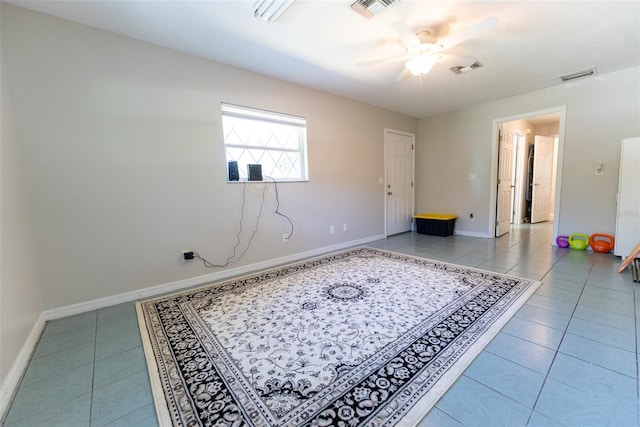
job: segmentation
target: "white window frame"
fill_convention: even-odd
[[[227,163],[230,161],[238,161],[239,159],[231,158],[229,152],[228,148],[242,149],[247,150],[262,150],[270,152],[283,153],[288,152],[295,153],[299,156],[300,162],[299,169],[300,174],[294,177],[272,176],[274,170],[277,170],[277,163],[271,171],[263,169],[263,180],[268,179],[272,179],[279,182],[296,182],[309,181],[307,151],[306,124],[306,119],[302,117],[242,106],[225,103],[221,103],[221,111],[223,130],[223,138],[225,149],[225,156]],[[289,147],[282,147],[275,144],[270,146],[267,141],[261,145],[238,144],[227,142],[227,130],[225,124],[225,117],[231,117],[245,120],[270,124],[300,129],[297,140],[298,146],[293,148]],[[246,165],[239,162],[238,166],[240,177],[239,182],[246,181]]]

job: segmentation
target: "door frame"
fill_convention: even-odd
[[[566,120],[566,105],[516,115],[497,118],[493,120],[492,131],[492,149],[490,170],[489,209],[489,221],[487,235],[494,239],[496,235],[496,219],[498,156],[498,125],[502,123],[555,113],[559,114],[559,127],[556,166],[557,169],[555,187],[554,219],[553,224],[553,235],[552,242],[554,242],[558,234],[558,226],[560,221],[562,170],[563,172],[563,160]]]
[[[404,136],[411,137],[413,146],[411,164],[412,162],[412,174],[411,178],[413,185],[411,189],[411,194],[412,202],[411,204],[412,216],[415,215],[415,168],[416,138],[415,134],[390,128],[384,128],[383,150],[384,152],[384,169],[383,190],[382,194],[384,199],[384,233],[385,237],[388,237],[388,227],[387,208],[387,188],[388,184],[387,169],[387,163],[388,159],[387,150],[387,134],[392,133],[399,134]],[[411,231],[413,231],[415,227],[415,223],[413,220],[411,226]]]
[[[519,218],[522,218],[523,189],[524,183],[521,177],[523,172],[520,168],[524,165],[524,162],[526,135],[516,132],[514,135],[515,155],[516,155],[514,163],[515,170],[514,175],[516,179],[515,181],[515,185],[513,201],[512,216],[511,221],[512,225],[520,223]]]

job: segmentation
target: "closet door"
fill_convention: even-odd
[[[617,198],[617,217],[614,254],[618,256],[627,257],[634,246],[640,242],[640,137],[637,138],[622,139],[619,184]]]

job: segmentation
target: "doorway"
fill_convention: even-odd
[[[489,235],[496,237],[509,233],[514,225],[525,226],[532,223],[548,222],[553,224],[553,236],[557,236],[557,220],[559,216],[559,204],[555,202],[559,197],[561,178],[566,106],[503,118],[494,120],[494,138],[491,170],[493,178],[490,196],[491,200],[490,225]]]

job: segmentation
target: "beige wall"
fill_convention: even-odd
[[[32,235],[29,220],[18,151],[19,140],[15,132],[13,114],[9,97],[6,87],[6,61],[4,57],[0,59],[0,95],[1,109],[0,126],[1,130],[0,141],[0,238],[0,400],[0,415],[8,402],[13,388],[19,379],[20,369],[11,369],[33,330],[43,308],[32,242]],[[0,51],[6,43],[3,24],[0,28]],[[3,11],[0,7],[0,18],[4,17]]]
[[[559,122],[552,122],[550,123],[546,123],[537,125],[533,127],[533,134],[536,135],[546,136],[553,137],[558,135],[559,131]]]
[[[194,250],[217,264],[231,256],[241,215],[243,185],[227,183],[220,114],[221,101],[304,116],[307,120],[310,182],[278,184],[280,211],[290,216],[296,227],[290,243],[282,243],[282,235],[289,232],[288,222],[274,213],[276,203],[273,186],[268,184],[263,214],[250,249],[234,268],[384,234],[384,192],[377,178],[384,175],[384,127],[415,133],[419,122],[413,118],[66,21],[5,5],[3,30],[11,35],[2,54],[8,59],[8,72],[28,205],[45,309],[61,307],[209,274],[200,262],[181,262],[181,251]],[[264,184],[248,185],[245,222],[239,253],[244,249],[256,221]],[[329,225],[335,225],[336,234],[329,234]],[[341,231],[346,222],[349,232]]]
[[[596,232],[611,233],[615,232],[615,215],[621,138],[640,135],[640,71],[637,67],[618,72],[470,107],[460,110],[421,119],[416,153],[416,206],[418,211],[439,211],[457,213],[460,217],[456,225],[457,229],[468,233],[488,234],[490,211],[496,208],[490,204],[493,120],[566,106],[566,122],[561,180],[561,193],[556,195],[559,205],[558,230],[560,234],[579,232],[590,234]],[[605,164],[605,174],[599,177],[594,174],[595,165]],[[467,215],[473,211],[476,221],[470,222]],[[468,180],[468,173],[475,173],[476,180]]]

